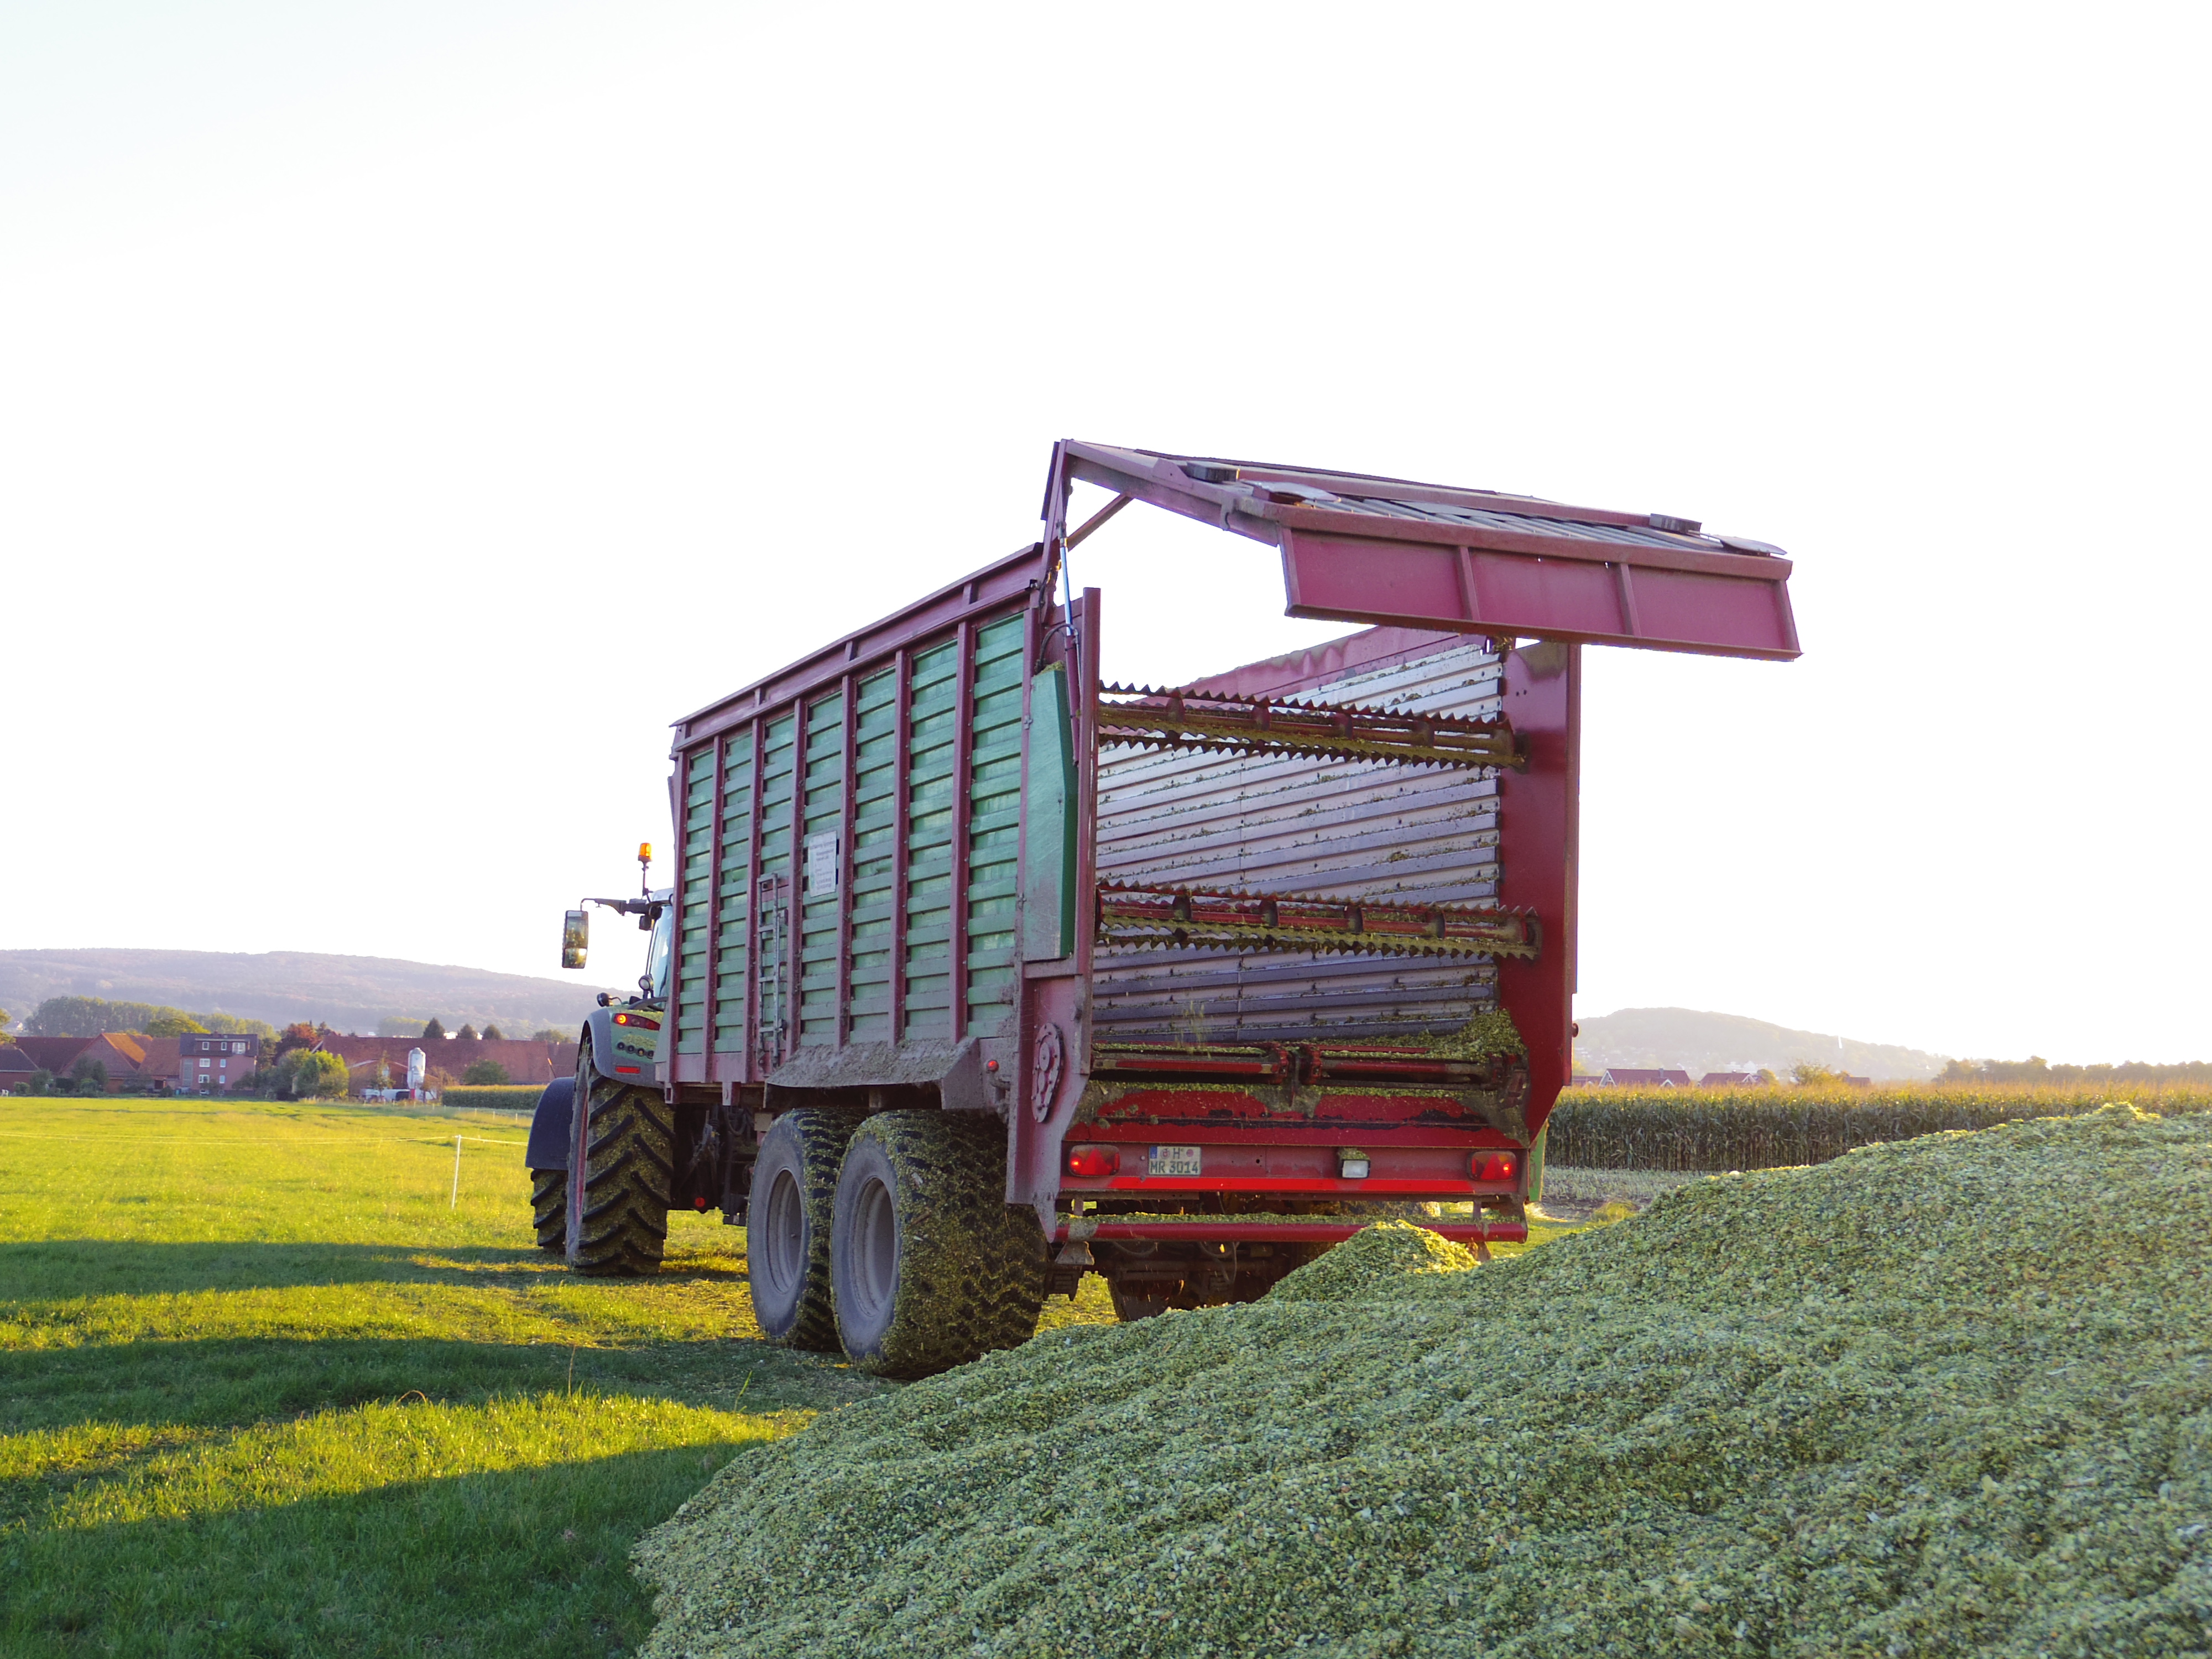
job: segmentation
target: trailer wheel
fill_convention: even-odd
[[[569,1179],[566,1237],[568,1260],[580,1272],[592,1275],[641,1276],[657,1272],[664,1254],[674,1142],[669,1109],[659,1091],[620,1083],[601,1076],[590,1066],[588,1044],[580,1062]]]
[[[994,1115],[925,1110],[885,1113],[870,1118],[854,1135],[840,1173],[831,1228],[836,1329],[848,1358],[864,1370],[896,1377],[922,1377],[1025,1340],[1034,1333],[1049,1280],[1049,1252],[1032,1211],[1006,1203],[1006,1128]]]
[[[762,1143],[754,1165],[747,1207],[747,1261],[755,1319],[770,1340],[792,1347],[834,1352],[838,1347],[831,1287],[831,1220],[840,1167],[848,1142],[866,1115],[857,1110],[809,1108],[787,1112],[776,1119]]]
[[[566,1240],[568,1171],[556,1169],[533,1169],[531,1172],[532,1185],[532,1205],[537,1245],[541,1249],[557,1252],[564,1250]]]

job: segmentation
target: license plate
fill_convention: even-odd
[[[1200,1147],[1194,1146],[1154,1146],[1150,1149],[1149,1174],[1153,1176],[1198,1176],[1200,1173]]]

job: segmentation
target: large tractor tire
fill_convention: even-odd
[[[837,1332],[848,1358],[866,1371],[906,1379],[927,1376],[1026,1340],[1034,1333],[1049,1281],[1049,1250],[1032,1211],[1006,1203],[1006,1127],[993,1115],[924,1110],[890,1112],[870,1117],[853,1136],[838,1178],[832,1224],[832,1263]]]
[[[782,1114],[763,1138],[753,1169],[747,1211],[747,1263],[755,1319],[769,1340],[787,1346],[833,1352],[838,1347],[831,1279],[831,1221],[839,1170],[848,1144],[866,1115],[857,1109],[805,1108]]]
[[[671,1113],[659,1091],[625,1085],[599,1075],[592,1066],[587,1043],[579,1062],[567,1215],[567,1258],[579,1272],[593,1275],[644,1276],[657,1272],[665,1251],[673,1149]]]
[[[531,1172],[532,1185],[532,1205],[537,1245],[543,1249],[557,1252],[566,1250],[568,1172],[557,1169],[533,1169]]]

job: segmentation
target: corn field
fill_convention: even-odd
[[[1547,1122],[1547,1164],[1620,1170],[1711,1171],[1790,1167],[1826,1162],[1856,1146],[1901,1140],[1938,1131],[1982,1129],[2015,1120],[2083,1115],[2108,1102],[2123,1102],[2165,1115],[2212,1111],[2212,1086],[2198,1084],[2139,1085],[1901,1085],[1875,1089],[1790,1086],[1705,1090],[1579,1089],[1563,1091]]]

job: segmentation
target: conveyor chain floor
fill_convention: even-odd
[[[1534,958],[1540,953],[1540,933],[1534,914],[1520,910],[1283,896],[1186,887],[1101,882],[1097,894],[1096,934],[1100,944],[1132,948],[1206,948],[1232,951],[1279,950],[1448,957],[1499,956]]]
[[[1099,743],[1158,749],[1185,749],[1251,756],[1334,758],[1460,768],[1514,768],[1523,764],[1510,724],[1501,715],[1486,719],[1270,699],[1186,690],[1160,690],[1113,684],[1102,687],[1096,709]]]

